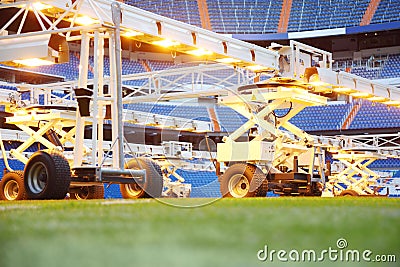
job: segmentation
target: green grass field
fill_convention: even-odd
[[[329,247],[336,248],[336,241],[340,238],[345,238],[348,243],[348,249],[371,250],[375,254],[396,254],[397,263],[369,263],[361,262],[350,266],[399,266],[400,258],[400,199],[374,198],[261,198],[259,199],[223,199],[206,206],[198,208],[179,208],[166,205],[156,200],[116,201],[46,201],[0,202],[0,267],[33,266],[86,266],[227,266],[348,266],[344,263],[328,261],[311,264],[307,263],[291,262],[282,264],[278,261],[271,261],[262,262],[257,259],[257,252],[266,245],[271,249],[297,250],[312,249],[319,251]],[[187,199],[177,199],[173,202],[178,205],[190,205],[199,200]]]

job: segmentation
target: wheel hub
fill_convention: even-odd
[[[75,193],[75,195],[76,199],[81,200],[87,199],[89,194],[89,190],[88,187],[82,187],[79,192],[80,193]]]
[[[132,183],[134,184],[126,184],[125,187],[128,193],[133,196],[137,196],[144,190],[136,183]]]
[[[229,193],[234,197],[237,198],[241,198],[245,197],[248,193],[250,189],[250,183],[248,179],[244,175],[240,174],[235,174],[237,175],[233,175],[229,181],[228,186]]]
[[[32,167],[28,173],[27,177],[28,181],[28,185],[30,190],[35,193],[39,193],[43,191],[48,181],[48,178],[46,166],[42,163],[38,162],[31,166]]]
[[[19,187],[17,182],[13,180],[9,180],[5,185],[4,190],[4,196],[5,196],[7,200],[15,200],[18,196],[19,191]]]

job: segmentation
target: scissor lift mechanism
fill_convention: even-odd
[[[387,158],[375,152],[361,151],[342,151],[340,153],[333,155],[333,158],[338,160],[345,165],[345,168],[340,172],[329,177],[329,182],[326,186],[327,191],[335,195],[374,195],[378,193],[376,189],[375,190],[371,189],[372,186],[376,186],[379,176],[367,167],[376,160],[381,159]]]
[[[327,105],[327,97],[315,95],[298,85],[294,86],[293,81],[279,80],[271,80],[272,84],[267,83],[250,86],[238,89],[241,94],[219,98],[219,103],[230,107],[246,117],[248,121],[231,134],[223,139],[223,143],[217,144],[217,159],[219,163],[232,164],[220,178],[221,192],[224,196],[242,197],[251,196],[265,196],[267,188],[273,189],[275,193],[287,195],[309,195],[317,189],[312,186],[316,181],[325,182],[325,174],[321,168],[318,178],[314,174],[315,161],[317,156],[318,166],[322,166],[322,159],[318,150],[314,148],[314,138],[288,121],[308,106]],[[313,154],[300,164],[305,165],[309,168],[308,172],[299,168],[299,156],[309,151]],[[245,142],[238,141],[239,137],[257,127],[256,133],[251,136],[252,140]],[[276,115],[277,110],[287,109],[286,115],[282,117]],[[285,128],[289,132],[284,132],[281,128]],[[280,82],[279,86],[276,82]]]
[[[151,43],[155,40],[170,38],[181,43],[175,49],[184,53],[191,50],[205,47],[214,53],[212,59],[220,60],[235,59],[235,67],[247,67],[257,65],[268,72],[277,74],[279,53],[275,52],[165,18],[124,4],[112,3],[104,0],[76,1],[69,2],[54,0],[48,0],[49,8],[40,11],[32,1],[19,1],[9,4],[1,3],[0,8],[16,8],[20,9],[0,30],[4,36],[0,37],[2,47],[13,51],[9,38],[19,39],[28,44],[30,37],[63,33],[68,41],[81,40],[81,51],[80,74],[77,86],[79,90],[87,88],[89,48],[90,40],[94,40],[94,70],[93,93],[92,129],[91,166],[83,166],[83,157],[90,152],[83,144],[83,133],[88,120],[82,112],[76,112],[75,122],[76,126],[67,131],[60,124],[70,125],[73,120],[68,112],[52,111],[28,111],[31,117],[8,119],[31,136],[23,145],[11,152],[14,156],[29,165],[29,161],[23,154],[24,150],[37,141],[51,150],[69,141],[75,144],[73,164],[73,173],[79,173],[79,178],[91,176],[96,178],[88,181],[94,183],[106,181],[103,177],[109,176],[110,181],[122,181],[120,176],[132,175],[123,167],[122,107],[119,32],[136,32],[135,41]],[[307,106],[326,104],[326,99],[313,93],[331,93],[335,91],[348,94],[361,92],[380,97],[392,105],[399,103],[400,91],[382,86],[350,74],[342,73],[337,74],[331,71],[331,54],[297,42],[291,41],[291,77],[304,78],[306,84],[283,79],[270,80],[266,90],[254,90],[249,94],[245,92],[221,99],[220,103],[228,105],[246,117],[249,121],[219,144],[218,159],[222,162],[248,162],[238,167],[257,176],[256,182],[264,184],[265,176],[271,170],[271,176],[280,181],[277,185],[279,193],[290,194],[303,194],[310,191],[312,183],[325,180],[322,165],[322,149],[326,144],[317,144],[314,138],[289,122],[290,119]],[[367,175],[375,177],[371,171],[367,169],[368,164],[361,161],[363,153],[357,153],[359,158],[349,160],[344,151],[338,153],[335,157],[349,167],[333,178],[360,188],[357,193],[370,193],[364,183]],[[113,125],[113,159],[112,168],[102,170],[101,165],[103,161],[102,129],[104,117],[104,107],[110,103],[112,107],[112,112],[119,123]],[[103,94],[104,39],[110,39],[110,64],[109,95]],[[26,13],[32,10],[43,31],[27,33],[21,32],[26,21]],[[83,15],[89,16],[98,23],[90,26],[76,26],[76,19]],[[200,96],[202,91],[162,95],[162,99],[182,98],[186,96]],[[239,136],[257,126],[257,132],[249,142],[236,142]],[[270,118],[274,111],[285,107],[283,103],[291,103],[288,114],[282,118]],[[123,103],[131,103],[153,97],[158,99],[162,91],[158,90],[140,99],[136,97],[125,99]],[[285,180],[295,183],[306,175],[307,185],[302,185],[295,188],[286,187]],[[315,58],[322,58],[322,68],[307,69]],[[7,36],[8,27],[13,24],[19,24],[18,31],[15,35]],[[71,21],[69,28],[60,28],[60,23],[64,18]],[[52,130],[61,137],[52,141]],[[217,89],[205,93],[215,95],[222,90]],[[318,167],[319,177],[313,178],[315,167]],[[361,182],[352,179],[356,174],[362,177]],[[144,177],[145,172],[136,170],[137,176]],[[238,196],[246,191],[236,187]],[[84,178],[76,182],[87,183],[88,179]],[[308,160],[303,161],[302,156],[308,153]],[[24,16],[19,23],[17,19],[25,11]],[[291,134],[281,131],[280,127],[285,128]],[[36,133],[32,127],[41,127]],[[57,154],[53,156],[58,160],[61,156]],[[261,171],[255,164],[263,167]],[[70,34],[80,31],[78,35]],[[236,153],[243,150],[247,153]],[[258,193],[263,193],[264,187]],[[46,133],[49,137],[43,138]]]
[[[323,196],[346,195],[379,195],[377,184],[378,175],[367,167],[376,160],[391,157],[400,157],[400,153],[383,148],[379,148],[352,141],[345,137],[338,138],[318,137],[309,135],[288,121],[307,106],[326,105],[327,98],[310,93],[306,86],[296,81],[277,78],[255,85],[238,88],[243,93],[220,98],[219,103],[231,107],[249,120],[231,134],[223,139],[223,143],[218,143],[217,160],[221,163],[230,164],[235,171],[229,171],[220,177],[222,195],[235,197],[256,196],[263,196],[268,186],[276,193],[284,195],[319,195],[323,192]],[[334,159],[338,160],[345,166],[340,172],[327,177],[328,171],[325,160],[325,152],[332,153]],[[238,138],[244,135],[256,126],[258,130],[252,136],[252,140],[245,142],[237,142]],[[279,118],[273,118],[272,114],[281,108],[286,108],[286,116]],[[252,180],[256,180],[256,184],[252,186]],[[241,178],[234,178],[241,174]],[[264,182],[260,178],[264,175]],[[281,127],[287,130],[282,132]],[[246,173],[251,169],[251,174]]]

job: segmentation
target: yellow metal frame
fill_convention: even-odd
[[[37,142],[41,144],[48,149],[60,149],[43,136],[50,130],[53,130],[61,136],[60,141],[63,145],[69,142],[75,145],[75,140],[74,136],[76,131],[75,122],[75,111],[62,111],[54,109],[47,110],[41,109],[33,109],[31,111],[23,110],[19,111],[26,114],[20,114],[16,113],[13,117],[6,117],[6,123],[15,125],[29,135],[30,137],[26,140],[17,148],[10,151],[11,155],[25,164],[28,162],[28,158],[24,153],[30,146]],[[84,149],[85,155],[88,153],[89,149],[85,145]],[[69,131],[63,129],[71,127]]]
[[[266,87],[256,89],[252,89],[250,94],[230,95],[219,99],[220,104],[228,106],[244,116],[249,120],[228,136],[224,137],[223,144],[219,144],[217,151],[217,157],[219,162],[236,161],[244,161],[242,153],[233,153],[233,151],[254,151],[254,145],[260,146],[260,144],[270,142],[272,146],[273,155],[272,159],[268,153],[257,153],[250,158],[247,161],[270,163],[275,167],[284,164],[289,167],[293,167],[293,157],[308,151],[309,147],[313,142],[313,137],[288,121],[306,107],[308,106],[327,105],[327,97],[320,96],[310,93],[299,85],[296,89],[296,86],[290,87],[276,86],[275,80],[273,86],[268,88],[268,84],[262,85]],[[266,117],[276,110],[282,109],[285,104],[291,102],[291,109],[284,118],[279,118],[276,123]],[[258,127],[259,130],[252,140],[248,142],[236,142],[238,138],[242,136],[253,127]],[[281,126],[298,138],[296,139],[292,138],[286,133],[279,129]]]
[[[345,190],[353,190],[360,195],[374,195],[378,193],[370,187],[377,184],[377,180],[381,177],[370,169],[367,167],[376,160],[381,159],[386,159],[386,157],[379,153],[367,151],[353,151],[339,150],[338,153],[333,155],[333,158],[338,160],[346,167],[338,173],[328,177],[329,181],[326,185],[326,190],[333,195],[340,195],[341,192]],[[342,187],[341,183],[347,186],[346,187]]]

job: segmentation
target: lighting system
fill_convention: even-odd
[[[353,89],[348,87],[337,87],[333,89],[334,92],[339,93],[347,94],[352,93],[357,91]]]
[[[40,35],[20,37],[19,38],[5,39],[0,40],[0,62],[3,64],[17,67],[21,65],[28,66],[33,66],[48,65],[58,63],[64,63],[69,61],[69,50],[66,38],[57,34],[40,34]]]
[[[202,56],[211,55],[214,53],[211,51],[209,51],[202,48],[197,49],[193,50],[185,51],[185,53],[196,56]]]
[[[222,59],[217,59],[214,61],[227,64],[237,63],[241,62],[241,60],[233,58],[220,58]]]
[[[247,67],[249,70],[254,71],[260,71],[266,68],[265,66],[257,65],[251,65]]]
[[[79,16],[75,18],[74,23],[85,26],[91,25],[99,23],[99,21],[91,18],[87,16]]]
[[[54,62],[49,60],[38,58],[29,58],[31,59],[27,59],[13,60],[13,62],[17,64],[26,66],[31,67],[47,65],[51,65],[55,63]]]
[[[315,81],[309,83],[315,86],[330,86],[330,84],[323,82],[319,80]]]
[[[375,102],[379,102],[388,105],[395,106],[400,105],[400,91],[393,86],[381,84],[377,82],[366,79],[353,74],[341,71],[337,72],[328,69],[318,68],[307,68],[309,73],[310,73],[309,78],[317,74],[318,76],[318,80],[327,84],[321,87],[331,87],[334,92],[351,96],[351,97],[360,98]],[[314,81],[307,80],[310,84],[314,84]]]
[[[383,102],[388,101],[388,99],[384,97],[378,96],[373,96],[369,98],[367,98],[367,100],[375,102]]]
[[[391,101],[387,101],[383,102],[383,104],[391,106],[400,106],[400,101],[394,100],[389,100]]]
[[[167,39],[162,39],[164,40],[154,41],[153,40],[152,44],[164,47],[166,48],[175,46],[179,46],[180,44],[179,42]]]
[[[351,96],[358,98],[368,98],[373,96],[370,93],[366,92],[353,92],[355,93],[350,93]]]
[[[47,4],[44,4],[40,2],[34,2],[32,5],[34,9],[40,11],[45,9],[49,9],[53,7],[52,6]]]
[[[131,30],[129,30],[127,31],[122,34],[125,37],[129,37],[127,38],[138,36],[142,36],[145,34],[137,31]]]

